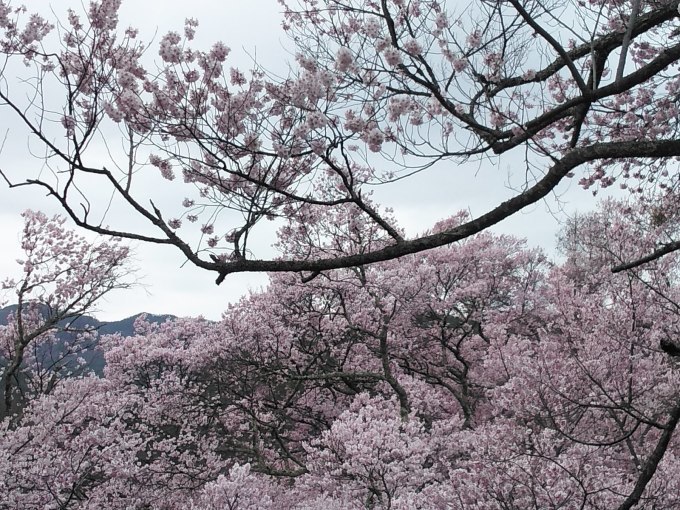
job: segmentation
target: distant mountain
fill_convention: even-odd
[[[151,323],[163,323],[169,320],[173,320],[178,318],[172,315],[160,315],[140,313],[118,321],[108,322],[100,322],[100,334],[114,334],[119,333],[125,337],[134,335],[134,323],[141,315],[146,315],[145,320]]]
[[[115,334],[120,334],[125,337],[134,335],[134,323],[140,316],[145,315],[148,322],[157,323],[162,323],[177,318],[172,315],[157,315],[140,313],[118,321],[108,322],[103,322],[91,316],[82,316],[74,320],[60,322],[58,326],[64,327],[68,325],[72,328],[85,329],[96,329],[100,335]],[[103,352],[97,347],[98,339],[91,348],[80,354],[87,360],[88,364],[95,373],[99,375],[103,374],[104,363]],[[10,315],[18,309],[17,305],[10,305],[0,309],[0,325],[7,325]],[[57,334],[59,341],[55,348],[55,354],[60,350],[59,345],[65,342],[73,340],[74,334],[62,331]],[[47,307],[45,309],[45,316],[48,312]]]

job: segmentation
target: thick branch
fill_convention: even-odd
[[[615,79],[618,81],[623,77],[628,50],[632,39],[633,28],[636,22],[640,9],[641,0],[633,0],[632,12],[630,18],[629,23],[622,42],[620,56]]]
[[[680,249],[680,241],[676,241],[663,245],[662,247],[648,255],[632,261],[615,266],[612,268],[612,272],[616,273],[635,268],[658,259],[664,256]]]
[[[675,430],[680,419],[680,404],[673,409],[670,419],[663,432],[655,448],[645,463],[641,470],[633,491],[618,508],[618,510],[629,510],[638,503],[647,485],[653,476],[666,451]]]
[[[546,175],[529,189],[510,199],[483,215],[450,230],[406,241],[370,252],[327,259],[313,260],[240,260],[223,263],[216,263],[210,268],[220,273],[217,283],[221,283],[228,274],[240,272],[313,272],[352,267],[386,261],[450,244],[474,235],[496,224],[548,195],[570,171],[585,163],[608,158],[653,158],[680,156],[680,140],[663,140],[659,141],[615,142],[596,144],[572,150],[550,168]]]
[[[584,43],[566,52],[567,58],[574,61],[592,53],[609,55],[613,50],[622,45],[626,32],[615,31],[606,34],[590,42]],[[678,16],[678,1],[669,4],[638,17],[631,31],[631,38],[634,38]],[[500,90],[510,87],[514,87],[530,81],[537,82],[545,80],[566,66],[566,60],[560,56],[542,70],[538,71],[532,81],[520,76],[501,80],[495,88],[490,91],[491,96],[497,94]]]
[[[567,52],[557,40],[553,37],[540,25],[536,21],[523,7],[517,0],[509,0],[515,9],[530,27],[532,28],[546,40],[560,57],[569,70],[574,80],[584,95],[588,93],[588,88],[573,61],[569,56]]]
[[[509,140],[497,143],[492,146],[493,151],[498,154],[505,152],[525,142],[542,130],[548,127],[557,121],[575,113],[583,106],[608,97],[625,92],[645,82],[676,62],[680,59],[680,44],[676,44],[662,52],[645,66],[610,84],[569,100],[526,123],[524,130],[520,135],[514,135],[510,132],[503,133],[503,138],[510,138]]]

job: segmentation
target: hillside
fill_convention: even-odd
[[[145,315],[147,321],[155,323],[161,323],[177,318],[171,315],[160,315],[139,313],[117,321],[103,322],[91,316],[83,316],[71,321],[62,321],[59,325],[60,329],[68,326],[72,329],[96,329],[100,335],[117,334],[124,336],[132,336],[134,333],[134,323],[140,316]],[[82,356],[87,360],[88,364],[96,374],[101,375],[103,372],[104,363],[103,354],[95,342],[92,348],[82,353]],[[10,305],[0,309],[0,326],[7,325],[9,317],[16,311],[18,305]],[[58,343],[55,350],[59,353],[59,345],[74,340],[74,333],[60,331],[57,333]]]

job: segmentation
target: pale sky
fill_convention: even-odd
[[[224,2],[197,0],[190,2],[175,0],[123,0],[120,23],[124,27],[130,25],[140,28],[140,38],[148,42],[157,31],[156,42],[168,30],[182,31],[185,18],[192,17],[200,22],[195,46],[207,48],[219,39],[231,48],[230,65],[249,69],[252,55],[266,68],[285,74],[285,62],[292,59],[284,46],[289,43],[280,27],[280,6],[276,0],[231,0]],[[101,320],[116,320],[141,312],[187,316],[201,315],[217,320],[230,302],[236,301],[250,289],[256,290],[266,284],[267,276],[251,274],[230,275],[219,288],[214,284],[215,274],[183,264],[184,258],[174,248],[134,244],[135,262],[142,286],[110,295],[96,314]],[[473,215],[479,215],[514,193],[508,187],[521,188],[522,181],[506,182],[513,160],[503,160],[499,165],[485,164],[473,167],[459,168],[452,164],[440,166],[394,186],[376,189],[377,201],[393,207],[397,218],[410,236],[431,227],[437,221],[453,214],[461,208],[470,209]],[[554,198],[528,209],[497,226],[494,230],[527,238],[531,246],[541,246],[551,253],[559,220],[569,213],[591,209],[595,202],[591,195],[572,183],[563,184],[557,191],[565,211]],[[0,187],[0,227],[4,235],[0,252],[0,277],[17,276],[21,222],[20,212],[27,208],[39,209],[51,214],[60,212],[55,203],[36,190],[9,190],[3,183]],[[0,167],[15,176],[24,165],[39,168],[40,161],[31,159],[15,126],[3,112],[0,122],[2,134],[9,128],[10,139],[0,157]],[[27,0],[28,9],[47,12],[46,5],[60,15],[70,6],[77,8],[78,2]],[[275,240],[273,236],[260,242],[258,256],[267,256],[273,252],[267,246]]]

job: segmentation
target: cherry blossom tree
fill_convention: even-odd
[[[104,337],[106,366],[103,378],[91,376],[63,381],[53,391],[32,400],[16,422],[3,421],[0,447],[2,491],[12,496],[7,507],[78,508],[372,508],[381,509],[480,508],[506,509],[676,507],[679,448],[675,434],[680,414],[678,403],[678,270],[674,254],[619,276],[609,268],[677,233],[677,215],[650,213],[647,205],[608,201],[596,212],[576,219],[562,233],[563,264],[549,264],[543,255],[511,237],[482,233],[447,247],[365,267],[331,270],[304,284],[295,274],[275,274],[269,287],[229,307],[220,323],[188,318],[156,325],[138,321],[136,337]],[[299,236],[283,235],[280,241],[290,253],[309,248],[308,238],[326,238],[316,252],[340,255],[364,246],[379,247],[391,240],[371,223],[334,210]],[[463,212],[437,225],[434,232],[468,221]]]
[[[484,230],[546,196],[564,179],[576,178],[583,187],[594,189],[617,184],[649,198],[676,203],[677,187],[673,163],[680,153],[677,135],[678,2],[562,1],[477,1],[464,5],[443,1],[282,0],[284,26],[297,50],[289,77],[277,80],[255,64],[249,72],[229,66],[229,48],[219,41],[206,51],[193,47],[198,21],[188,18],[182,33],[171,31],[161,38],[158,50],[149,51],[136,30],[118,27],[119,0],[91,1],[85,13],[69,12],[66,18],[50,20],[0,2],[0,47],[5,58],[0,99],[4,113],[22,121],[43,148],[43,163],[54,171],[37,176],[2,169],[10,186],[40,186],[56,199],[76,224],[97,232],[177,247],[194,265],[216,272],[218,284],[230,273],[242,271],[298,271],[306,280],[323,271],[380,262],[450,244]],[[435,165],[449,165],[454,172],[462,162],[475,161],[510,161],[526,179],[516,195],[481,215],[436,232],[407,239],[384,208],[369,198],[372,185],[386,185]],[[367,220],[389,239],[379,247],[363,245],[341,255],[283,252],[280,258],[261,260],[250,249],[261,219],[280,219],[291,232],[302,231],[332,208]],[[150,170],[171,181],[179,172],[187,185],[182,205],[162,204],[162,195],[140,184]],[[107,190],[115,207],[124,207],[147,224],[134,231],[107,225],[106,211],[88,190]],[[619,270],[678,248],[673,238],[643,254],[623,258]],[[118,128],[123,149],[109,141]]]
[[[110,291],[130,287],[129,249],[118,240],[91,242],[65,227],[65,219],[61,217],[49,218],[41,212],[26,211],[23,215],[25,223],[21,243],[25,259],[17,261],[22,265],[23,275],[18,280],[8,279],[2,282],[6,299],[17,304],[7,318],[6,325],[0,327],[0,376],[2,397],[1,418],[16,414],[27,401],[41,394],[48,394],[65,378],[80,374],[85,370],[96,346],[97,334],[95,327],[79,319],[96,308],[99,301]]]
[[[608,268],[660,241],[649,235],[650,223],[655,224],[657,234],[678,229],[671,218],[661,221],[643,209],[609,201],[596,213],[581,218],[564,233],[563,245],[569,260],[552,270],[542,292],[550,306],[534,342],[527,341],[520,349],[506,349],[500,360],[509,378],[489,396],[497,417],[476,430],[488,432],[486,451],[475,450],[474,458],[487,464],[468,481],[506,508],[604,507],[609,508],[658,507],[675,508],[678,504],[674,489],[677,470],[677,438],[673,438],[680,415],[677,403],[677,290],[677,261],[669,258],[623,276],[611,274]]]
[[[106,366],[103,379],[91,377],[67,381],[29,405],[18,424],[5,430],[0,448],[5,463],[4,490],[13,495],[12,505],[72,508],[102,505],[112,508],[149,507],[262,508],[282,502],[293,508],[388,506],[392,500],[406,508],[421,497],[421,485],[437,487],[446,482],[447,434],[472,427],[489,373],[477,366],[488,348],[487,340],[504,328],[494,325],[502,316],[517,329],[534,311],[525,297],[537,286],[544,260],[515,239],[484,234],[425,258],[412,257],[359,270],[338,270],[303,285],[295,275],[279,275],[268,291],[251,296],[229,309],[221,323],[190,319],[158,324],[138,323],[136,337],[104,337]],[[359,242],[384,243],[369,222],[334,225],[353,234],[328,246],[329,251],[348,252]],[[437,228],[465,220],[463,213]],[[288,249],[295,250],[294,238],[287,237]],[[383,442],[378,453],[373,449],[379,436]],[[320,230],[333,222],[324,220],[317,225]],[[480,285],[485,274],[494,278]],[[448,371],[442,358],[451,359]]]

